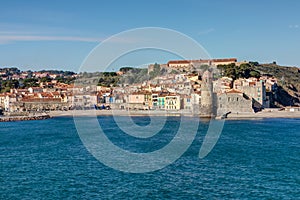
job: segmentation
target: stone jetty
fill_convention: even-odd
[[[51,116],[49,115],[34,115],[32,116],[1,116],[0,118],[0,122],[6,122],[21,121],[38,120],[42,120],[51,118]]]

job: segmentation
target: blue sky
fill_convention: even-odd
[[[60,1],[56,0],[48,1],[29,0],[23,1],[1,1],[0,14],[0,66],[17,66],[22,69],[59,69],[76,71],[86,56],[97,44],[110,36],[129,29],[144,27],[160,27],[172,29],[183,33],[198,41],[214,58],[236,57],[240,60],[258,61],[262,63],[276,61],[280,64],[300,67],[300,15],[299,11],[300,1],[295,0],[285,1],[268,0],[255,1],[235,1],[231,0],[223,1],[182,1],[167,0],[137,1],[132,0],[124,1],[93,1],[89,0],[83,1]],[[164,62],[168,60],[158,59],[157,62]]]

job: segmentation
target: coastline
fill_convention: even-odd
[[[0,122],[9,122],[22,121],[39,120],[43,120],[51,118],[62,117],[82,117],[105,116],[114,116],[112,115],[119,116],[179,116],[196,117],[191,112],[183,111],[157,111],[139,110],[135,111],[117,110],[71,110],[67,111],[52,111],[46,114],[39,115],[25,116],[0,116]],[[300,119],[300,111],[295,112],[285,111],[274,111],[270,112],[262,111],[264,112],[252,113],[233,113],[229,114],[225,120],[251,120],[260,119],[277,118],[281,118]],[[211,117],[205,116],[198,116],[203,119],[207,119]]]
[[[193,113],[188,112],[176,111],[169,112],[163,111],[135,111],[115,110],[74,110],[70,111],[52,111],[48,114],[52,117],[70,117],[74,116],[78,117],[89,116],[110,116],[114,115],[121,116],[176,116],[195,116],[191,114]],[[247,113],[233,113],[229,114],[226,120],[230,120],[239,119],[239,120],[246,119],[244,120],[252,119],[275,118],[300,118],[300,111],[295,112],[285,111],[274,111],[273,112],[269,112]],[[200,118],[203,117],[203,118],[207,118],[207,116],[200,116]]]

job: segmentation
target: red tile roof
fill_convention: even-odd
[[[226,58],[224,59],[207,59],[201,60],[203,59],[195,60],[174,60],[170,61],[167,63],[168,65],[171,64],[187,64],[195,62],[201,63],[216,62],[214,63],[223,62],[237,62],[237,59],[235,58]]]
[[[232,93],[240,94],[244,93],[240,91],[235,89],[230,89],[232,90],[229,90],[225,93]]]

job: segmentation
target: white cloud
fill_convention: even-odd
[[[87,37],[81,35],[91,35],[91,32],[83,32],[82,30],[78,30],[68,29],[60,27],[34,26],[29,24],[16,24],[6,23],[0,22],[0,45],[3,44],[14,43],[18,42],[43,41],[63,41],[78,42],[82,42],[99,43],[109,38],[100,33],[97,32],[92,33],[92,35],[97,35],[95,36],[97,37],[92,36],[87,36]],[[135,43],[140,41],[135,38],[121,38],[116,36],[109,42],[122,43]],[[80,35],[82,36],[73,36],[75,35]],[[97,36],[100,34],[100,37]]]
[[[6,34],[4,35],[0,33],[0,44],[5,44],[17,42],[21,42],[40,41],[63,41],[80,42],[84,42],[99,43],[103,41],[108,38],[85,37],[73,36],[51,36],[31,35],[20,35],[16,34],[14,35],[10,35]],[[123,38],[115,37],[111,40],[111,42],[120,43],[135,43],[139,41],[135,38]]]
[[[89,42],[100,42],[104,39],[99,38],[87,37],[65,36],[45,36],[27,35],[0,35],[0,43],[9,43],[21,41],[70,41]]]

